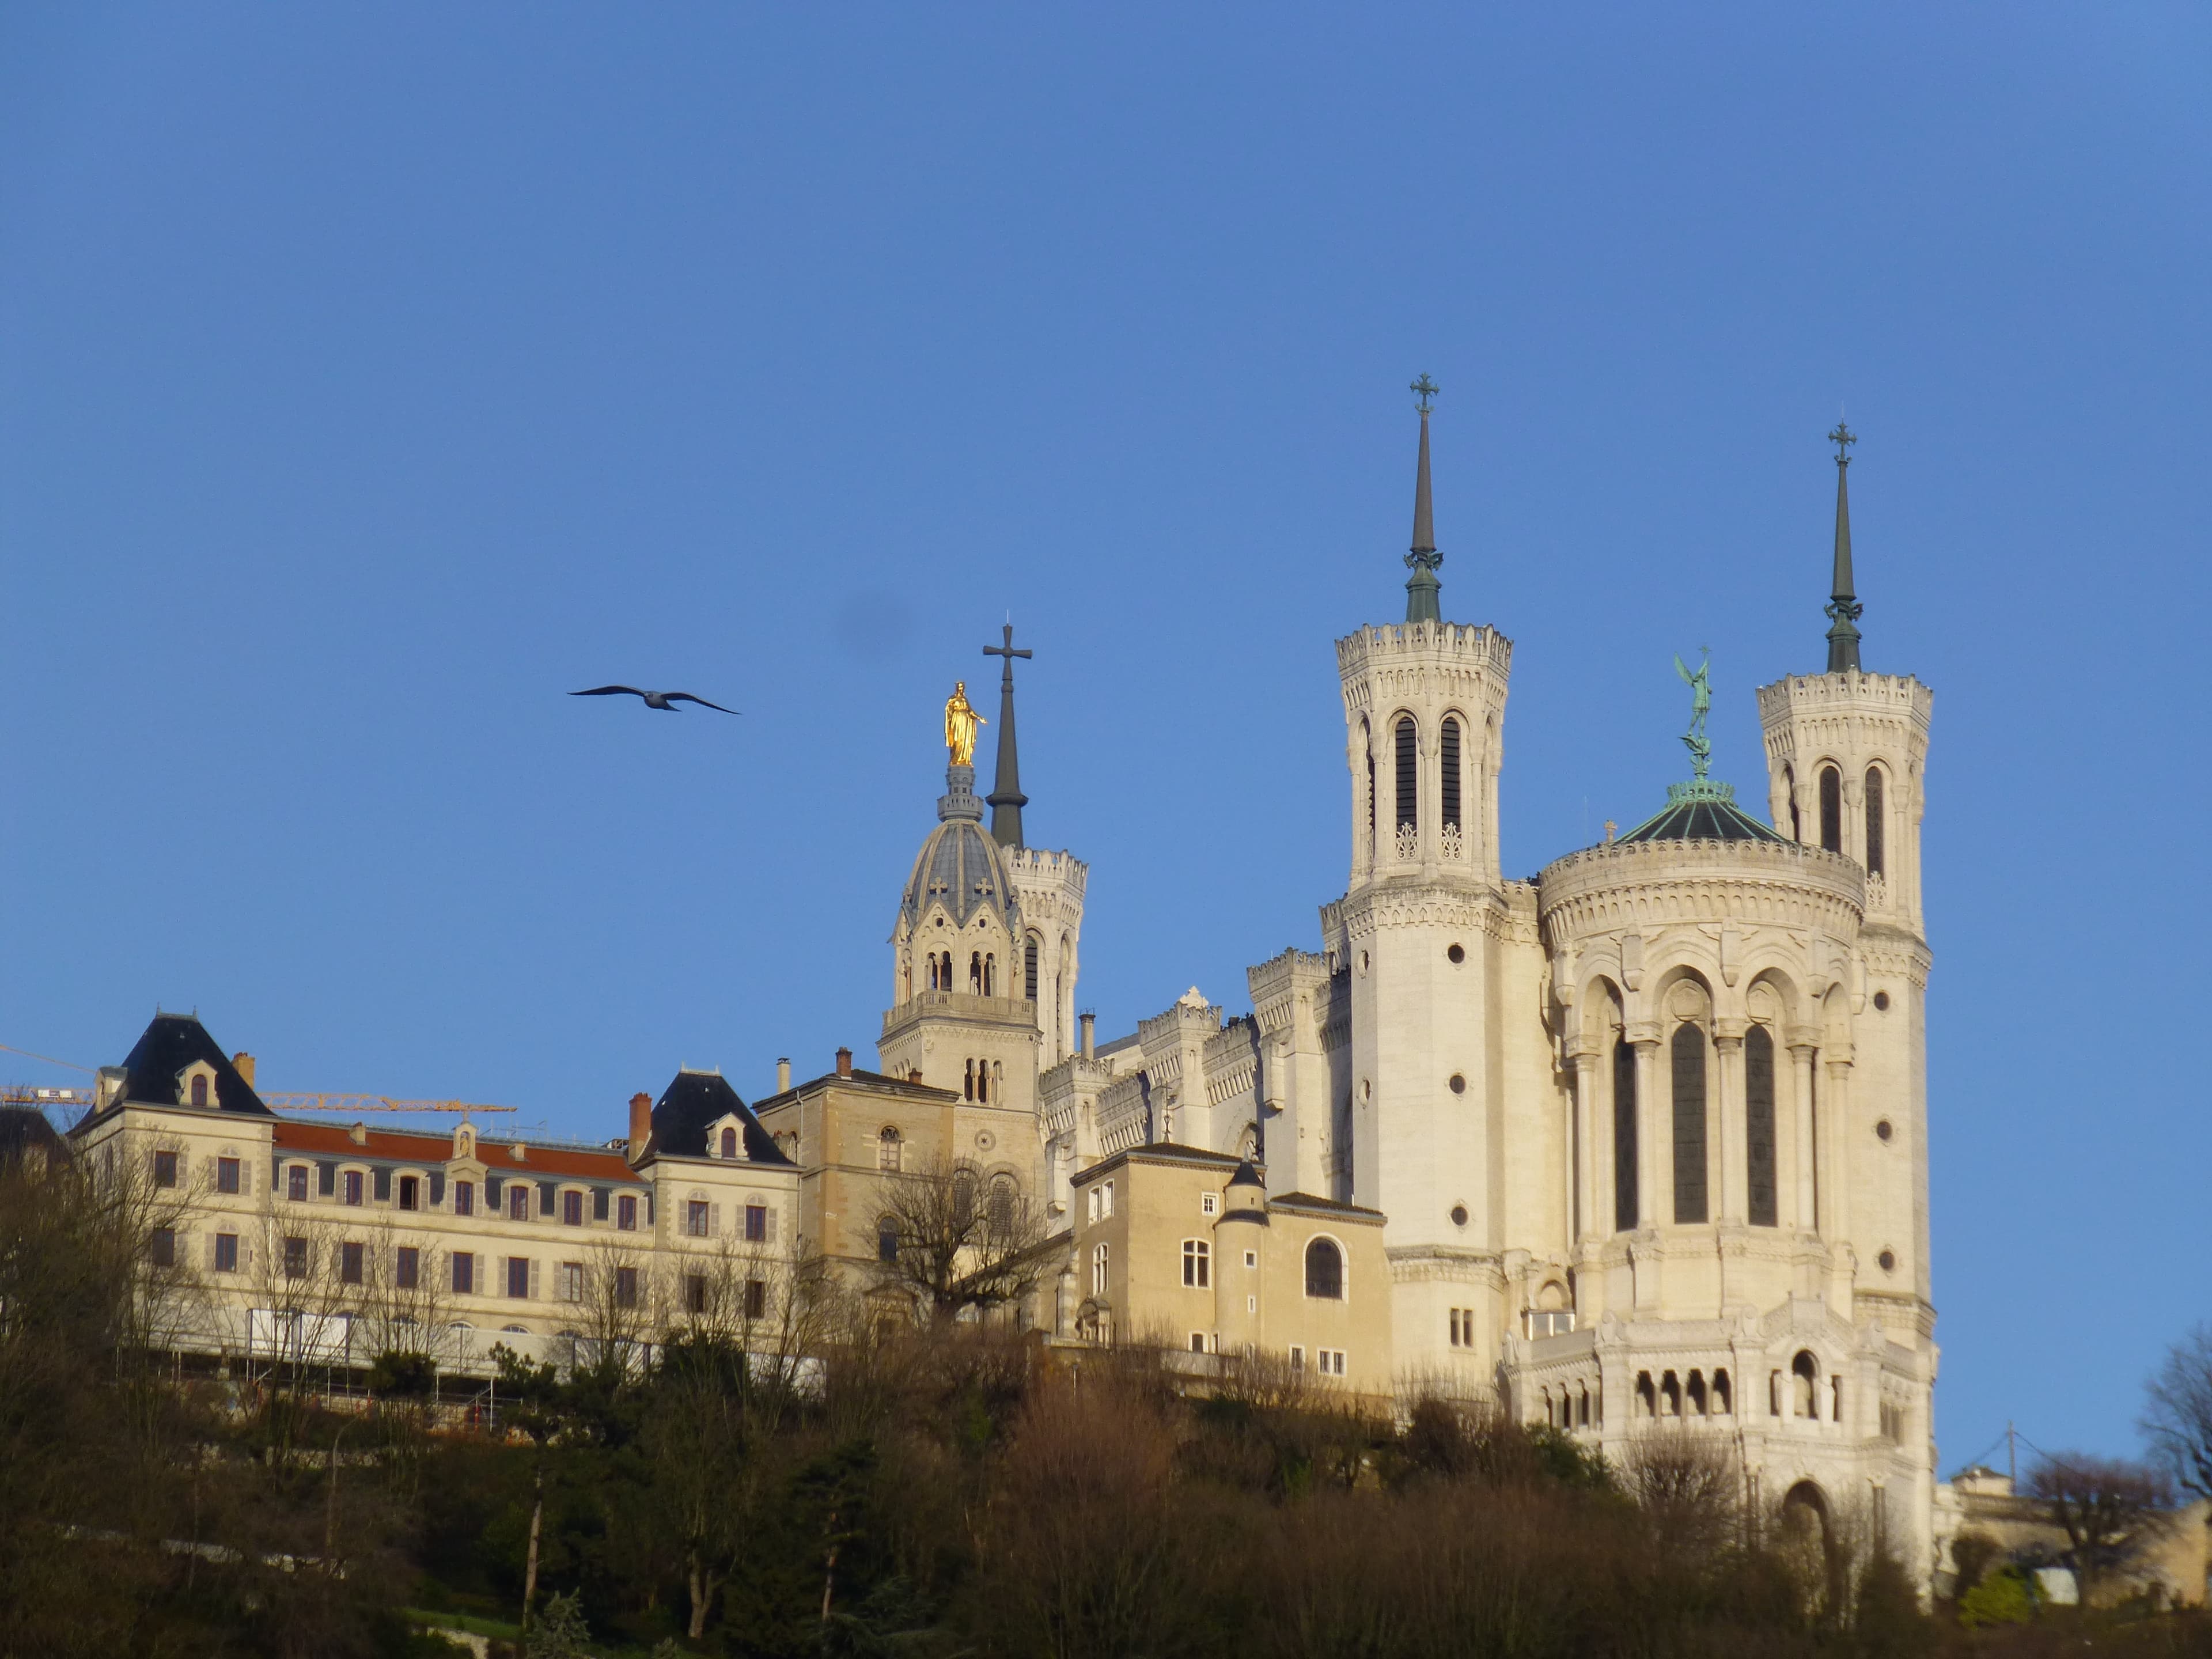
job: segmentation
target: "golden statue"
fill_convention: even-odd
[[[954,766],[972,766],[977,728],[986,721],[973,708],[966,698],[963,681],[959,681],[945,707],[945,739]]]

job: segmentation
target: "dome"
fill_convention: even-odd
[[[933,899],[944,902],[955,927],[964,927],[982,909],[996,908],[1010,934],[1018,933],[1018,902],[1007,873],[1002,850],[981,825],[981,804],[971,793],[972,769],[954,768],[949,775],[950,790],[939,802],[939,823],[922,845],[902,897],[902,919],[909,928],[918,924]]]
[[[1787,839],[1748,815],[1735,804],[1733,786],[1700,778],[1691,782],[1669,785],[1667,807],[1620,839],[1626,843],[1670,841],[1745,842],[1783,842]]]

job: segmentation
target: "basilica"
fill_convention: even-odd
[[[1431,1392],[1484,1402],[1616,1455],[1659,1431],[1711,1436],[1765,1501],[1864,1518],[1923,1580],[1936,1563],[1925,1080],[1925,944],[1918,844],[1932,696],[1916,678],[1862,668],[1842,425],[1825,667],[1757,690],[1767,772],[1764,820],[1707,771],[1705,671],[1677,664],[1692,690],[1691,773],[1643,823],[1513,880],[1501,873],[1498,832],[1511,641],[1493,625],[1446,621],[1432,519],[1425,383],[1404,620],[1362,625],[1334,642],[1346,736],[1346,884],[1320,906],[1311,942],[1249,967],[1243,1014],[1188,989],[1127,1032],[1101,1036],[1078,995],[1087,866],[1024,838],[1012,628],[1004,632],[994,721],[957,689],[946,708],[946,784],[890,919],[890,994],[872,1071],[841,1049],[833,1069],[747,1103],[720,1074],[682,1070],[608,1141],[525,1145],[465,1122],[446,1136],[287,1118],[257,1094],[250,1055],[226,1055],[193,1017],[159,1015],[70,1134],[82,1153],[124,1160],[181,1200],[152,1255],[214,1290],[207,1328],[179,1343],[247,1364],[288,1340],[331,1367],[366,1364],[379,1307],[449,1375],[483,1373],[494,1342],[556,1358],[603,1315],[772,1318],[780,1266],[818,1260],[865,1287],[902,1248],[887,1186],[916,1170],[957,1167],[1036,1217],[1047,1266],[1021,1312],[1045,1343],[1152,1345],[1194,1376],[1251,1353],[1386,1409]],[[993,788],[975,793],[978,728],[995,725]]]
[[[1003,648],[994,788],[979,801],[962,744],[896,914],[882,1066],[1034,1124],[1032,1179],[1068,1237],[1064,1271],[1041,1320],[1068,1340],[1147,1340],[1212,1353],[1256,1347],[1380,1397],[1431,1389],[1487,1399],[1612,1450],[1661,1423],[1722,1436],[1769,1497],[1868,1515],[1905,1560],[1932,1559],[1934,1322],[1928,1254],[1924,990],[1929,969],[1917,854],[1932,694],[1915,678],[1863,669],[1848,512],[1849,430],[1836,428],[1838,489],[1825,668],[1758,689],[1767,775],[1764,821],[1706,772],[1705,671],[1693,672],[1692,772],[1644,823],[1514,880],[1501,874],[1497,830],[1512,642],[1493,625],[1446,621],[1437,573],[1424,407],[1404,621],[1362,626],[1334,643],[1346,726],[1346,888],[1320,907],[1316,941],[1249,968],[1249,1013],[1230,1016],[1193,988],[1129,1032],[1101,1039],[1076,996],[1086,866],[1024,840],[1010,634]]]

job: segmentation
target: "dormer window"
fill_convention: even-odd
[[[206,1108],[209,1100],[208,1080],[204,1075],[194,1075],[190,1080],[190,1091],[191,1104],[196,1108]]]
[[[213,1066],[204,1060],[198,1060],[185,1067],[178,1075],[178,1100],[196,1109],[205,1109],[218,1103],[214,1085],[215,1073]]]
[[[738,1135],[735,1127],[724,1127],[720,1136],[720,1156],[726,1159],[734,1159],[738,1155]]]

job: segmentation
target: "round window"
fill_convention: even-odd
[[[978,1131],[975,1138],[975,1144],[980,1151],[989,1152],[994,1145],[994,1138],[989,1130]]]
[[[1887,991],[1877,991],[1873,997],[1874,1005],[1877,1011],[1887,1011],[1890,1005],[1890,999]]]
[[[1465,951],[1460,944],[1454,943],[1448,949],[1446,953],[1448,960],[1454,964],[1462,963],[1465,958]]]
[[[1880,1139],[1887,1143],[1892,1139],[1893,1133],[1893,1125],[1889,1120],[1884,1119],[1878,1121],[1875,1127],[1875,1133]]]
[[[1877,1257],[1878,1265],[1885,1273],[1893,1273],[1896,1266],[1896,1259],[1893,1252],[1887,1249],[1883,1249]]]
[[[1463,1094],[1466,1089],[1466,1081],[1462,1074],[1455,1073],[1449,1078],[1449,1085],[1454,1094]]]
[[[1455,1226],[1464,1227],[1468,1224],[1469,1213],[1466,1206],[1462,1204],[1454,1206],[1449,1213],[1449,1218]]]

